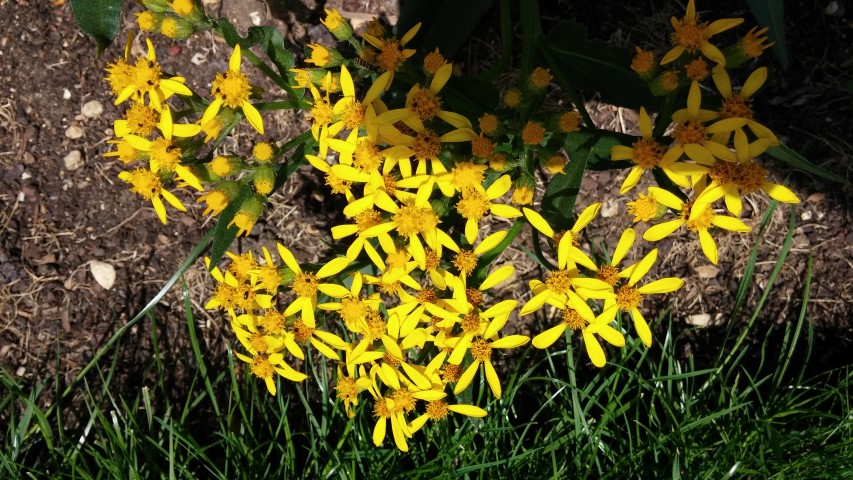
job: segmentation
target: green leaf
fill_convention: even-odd
[[[847,185],[852,185],[849,181],[839,175],[814,164],[803,157],[800,154],[783,144],[779,144],[781,145],[769,147],[766,152],[773,157],[786,163],[794,168],[829,180]]]
[[[783,0],[745,0],[759,24],[763,27],[769,27],[768,36],[769,40],[775,42],[772,48],[782,67],[787,68],[789,60],[787,52],[784,19],[784,7]]]
[[[591,136],[583,143],[574,148],[575,154],[570,156],[570,161],[566,168],[566,173],[555,175],[548,184],[541,202],[541,214],[555,230],[567,230],[572,226],[574,219],[573,211],[579,189],[588,161],[592,147],[597,143],[597,139]],[[567,145],[566,150],[571,151]]]
[[[94,39],[97,49],[98,56],[112,43],[119,31],[121,15],[121,0],[71,0],[71,5],[74,16],[79,27],[82,31]]]
[[[574,159],[583,155],[587,155],[587,169],[596,170],[605,170],[629,168],[633,164],[628,161],[611,161],[611,148],[616,145],[631,145],[637,138],[632,136],[604,130],[583,130],[567,134],[564,143],[564,147],[570,158]]]
[[[211,248],[210,262],[211,268],[216,265],[223,256],[235,239],[239,230],[236,226],[230,224],[240,207],[246,199],[254,195],[252,189],[248,184],[244,184],[236,198],[229,202],[228,206],[221,212],[213,232],[213,240]]]
[[[574,21],[564,21],[557,25],[548,33],[546,42],[542,42],[540,46],[547,48],[556,61],[549,62],[552,69],[559,68],[570,80],[572,85],[578,88],[599,92],[603,101],[635,109],[642,106],[651,111],[658,111],[661,100],[652,96],[648,89],[634,72],[629,68],[633,55],[629,50],[613,46],[601,40],[586,38],[586,27]]]
[[[437,47],[446,58],[453,58],[470,37],[471,33],[492,5],[495,0],[470,0],[466,1],[448,0],[439,1],[431,0],[412,0],[402,3],[399,21],[397,27],[397,36],[400,37],[419,22],[423,23],[421,29],[411,42],[407,44],[407,48],[415,48],[422,52],[431,52]]]
[[[499,101],[499,93],[492,83],[486,82],[473,78],[460,79],[452,76],[441,92],[448,105],[452,106],[452,111],[462,114],[469,118],[475,120],[487,112],[493,112]]]

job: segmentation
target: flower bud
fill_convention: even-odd
[[[263,200],[255,196],[251,196],[244,201],[228,226],[229,228],[233,225],[238,228],[237,236],[248,235],[262,213],[264,204]]]
[[[665,71],[650,81],[648,85],[653,95],[658,96],[665,96],[677,90],[680,85],[680,77],[678,73],[674,71]]]
[[[164,16],[163,14],[155,13],[151,11],[145,11],[135,14],[137,23],[141,31],[152,32],[159,30]]]
[[[165,36],[172,39],[183,40],[194,34],[194,27],[189,21],[177,16],[167,16],[162,20],[160,27],[160,32]]]
[[[340,41],[347,41],[351,39],[353,35],[353,31],[351,26],[341,15],[336,9],[323,9],[327,15],[325,19],[321,19],[321,21],[332,34]]]
[[[239,157],[233,155],[227,156],[219,155],[212,160],[208,165],[209,170],[217,176],[222,177],[233,175],[241,171],[244,166],[243,162],[241,161]]]
[[[240,188],[239,183],[232,181],[224,181],[218,183],[211,191],[199,197],[196,201],[196,203],[206,202],[207,207],[203,213],[204,216],[212,212],[212,216],[217,216],[228,206],[229,202],[233,200],[238,196]]]
[[[275,183],[275,171],[271,165],[265,164],[255,168],[252,180],[255,190],[258,194],[266,196],[272,193]]]

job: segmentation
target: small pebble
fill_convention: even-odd
[[[68,100],[71,98],[71,92],[66,88],[64,89],[63,90],[63,99]]]
[[[91,100],[82,105],[81,113],[84,117],[89,118],[96,118],[100,116],[103,112],[104,108],[101,102],[97,100]]]
[[[83,129],[76,125],[70,125],[65,132],[65,136],[70,139],[77,139],[81,138],[84,134]]]
[[[81,152],[78,150],[73,150],[64,157],[64,162],[66,169],[72,171],[76,170],[80,168],[84,165]]]
[[[168,55],[173,57],[178,55],[181,53],[181,49],[180,45],[171,45],[168,49],[167,51]]]

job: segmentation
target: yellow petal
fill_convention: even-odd
[[[229,59],[229,69],[233,71],[239,71],[241,64],[241,48],[239,44],[236,44],[232,53]]]
[[[789,189],[781,185],[771,183],[765,181],[760,188],[772,198],[781,202],[794,204],[800,202],[797,196]]]
[[[631,314],[636,332],[640,338],[647,347],[650,347],[652,343],[652,335],[649,327],[646,321],[638,309],[632,309]]]
[[[296,274],[302,273],[298,263],[293,255],[288,248],[279,243],[278,242],[277,246],[277,250],[280,257],[287,267],[291,270]]]
[[[489,235],[474,249],[473,253],[478,256],[483,254],[493,249],[506,237],[507,233],[506,231],[499,231]]]
[[[649,283],[637,289],[637,292],[643,295],[650,294],[661,294],[673,292],[684,286],[684,280],[677,278],[671,277],[657,280]]]
[[[472,405],[462,404],[453,404],[451,405],[447,405],[448,410],[464,415],[471,417],[480,418],[485,417],[488,413],[483,409]]]
[[[580,215],[571,229],[571,231],[577,233],[593,220],[598,213],[601,207],[602,203],[596,203],[591,205],[584,209]]]
[[[247,101],[243,101],[241,105],[244,114],[251,125],[259,134],[264,135],[264,128],[262,118],[259,112],[251,103]]]
[[[587,354],[595,367],[603,368],[606,363],[606,358],[603,350],[597,339],[590,333],[584,330],[582,333]]]
[[[510,335],[501,338],[491,343],[492,348],[502,348],[500,349],[516,348],[526,344],[530,341],[530,338],[524,335]]]
[[[715,85],[722,96],[726,99],[732,98],[732,92],[730,78],[725,68],[718,65],[712,69],[712,78]]]
[[[633,167],[624,181],[620,189],[620,194],[625,194],[633,188],[639,181],[643,173],[644,169],[640,167]]]
[[[497,399],[500,399],[502,395],[502,391],[500,381],[498,376],[493,366],[489,360],[483,362],[485,369],[486,378],[492,392]]]
[[[715,215],[712,221],[712,224],[726,230],[744,233],[751,231],[751,228],[742,221],[733,217],[722,215]]]
[[[554,232],[545,219],[537,212],[529,208],[525,207],[521,210],[523,210],[524,215],[530,224],[540,232],[550,238],[554,238]]]
[[[638,281],[648,273],[657,258],[658,250],[655,248],[648,253],[641,261],[636,264],[630,277],[628,283],[631,286],[635,285]]]
[[[677,219],[658,224],[651,227],[643,234],[643,239],[647,241],[658,241],[668,236],[677,230],[680,226],[684,224],[684,220]]]
[[[535,348],[542,349],[546,349],[556,342],[564,333],[567,327],[565,323],[562,322],[557,325],[544,331],[537,335],[532,339],[532,343]]]
[[[512,275],[515,270],[511,264],[506,264],[493,271],[484,279],[479,288],[482,291],[487,290],[506,280]]]
[[[631,248],[636,240],[636,231],[632,228],[627,228],[621,235],[613,254],[610,264],[614,266],[620,263],[621,261]]]
[[[718,262],[718,252],[717,247],[712,237],[708,231],[703,229],[698,231],[699,238],[701,247],[703,252],[706,256],[715,266]]]
[[[459,394],[465,390],[470,384],[477,372],[481,361],[475,361],[466,369],[460,377],[454,389],[454,394]]]

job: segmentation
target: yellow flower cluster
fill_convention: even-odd
[[[218,284],[206,307],[226,310],[245,353],[238,355],[275,395],[277,376],[298,382],[306,378],[297,365],[314,352],[338,363],[335,392],[349,415],[365,399],[370,399],[376,423],[372,441],[380,446],[389,427],[396,447],[408,451],[408,440],[429,420],[442,420],[450,411],[479,418],[487,413],[478,406],[455,403],[452,399],[469,388],[480,371],[493,396],[500,398],[503,391],[492,353],[528,344],[529,336],[502,333],[511,316],[532,314],[549,304],[560,312],[561,323],[533,337],[534,347],[548,348],[568,329],[580,331],[593,365],[605,366],[605,354],[595,335],[618,347],[626,342],[614,323],[618,311],[630,314],[642,341],[651,345],[651,332],[639,309],[644,296],[675,291],[684,283],[673,277],[639,285],[656,260],[656,249],[637,263],[621,270],[616,267],[633,246],[635,234],[627,230],[609,264],[597,265],[579,247],[581,229],[594,219],[598,204],[584,211],[571,230],[557,234],[536,210],[524,206],[523,211],[504,202],[510,196],[520,205],[533,205],[535,185],[524,164],[494,166],[495,144],[514,141],[503,131],[498,118],[481,117],[479,136],[466,116],[446,109],[441,93],[451,76],[452,64],[433,60],[424,71],[426,82],[412,85],[400,107],[388,108],[382,97],[392,85],[395,66],[379,64],[382,71],[361,95],[346,64],[303,86],[311,92],[312,105],[308,115],[319,152],[306,158],[323,175],[330,190],[347,201],[342,213],[350,220],[331,229],[332,237],[340,243],[339,256],[321,265],[300,264],[287,246],[277,244],[278,264],[264,248],[261,262],[250,253],[234,256],[227,270],[210,269]],[[544,280],[530,282],[530,299],[521,307],[497,288],[516,273],[513,265],[492,266],[491,260],[511,239],[508,229],[487,233],[486,218],[526,221],[553,241],[559,264]],[[546,148],[546,121],[529,122],[517,147],[529,151]],[[372,49],[400,48],[415,34],[417,26],[400,40],[363,34]],[[537,69],[530,79],[528,90],[547,88],[551,78],[547,70]],[[561,114],[551,123],[565,126],[561,134],[577,130],[580,116]],[[339,26],[332,10],[326,22]],[[471,155],[449,153],[470,147]],[[566,162],[549,160],[557,171]]]
[[[197,191],[208,190],[196,200],[207,204],[204,214],[219,214],[240,194],[241,184],[251,182],[254,193],[243,201],[231,224],[237,227],[239,234],[248,233],[262,212],[266,196],[272,192],[275,182],[275,170],[269,163],[279,154],[275,146],[265,142],[259,142],[253,153],[254,162],[246,162],[236,156],[216,156],[207,164],[185,165],[185,150],[197,150],[199,146],[220,137],[222,131],[232,128],[244,117],[259,134],[264,132],[263,121],[257,109],[249,100],[252,90],[249,80],[241,70],[241,47],[236,45],[230,58],[228,70],[217,74],[211,85],[212,100],[196,123],[174,123],[172,109],[167,102],[173,95],[188,96],[193,95],[184,78],[163,75],[153,43],[146,38],[148,53],[131,63],[130,54],[132,34],[128,38],[123,57],[107,66],[107,80],[116,98],[115,105],[131,102],[123,118],[115,120],[113,129],[117,138],[108,142],[116,146],[116,150],[106,153],[105,157],[114,157],[126,164],[138,161],[147,163],[147,168],[138,168],[120,173],[118,178],[131,185],[131,190],[151,202],[159,219],[166,224],[167,216],[163,199],[179,211],[187,211],[181,201],[164,186],[169,182],[176,181],[179,188],[190,187]],[[150,1],[149,8],[175,9],[173,13],[198,10],[194,2],[175,2],[161,5]],[[204,140],[192,138],[203,133]]]
[[[644,172],[659,168],[676,186],[693,191],[689,195],[654,187],[634,202],[629,202],[629,212],[635,216],[635,221],[661,220],[667,209],[673,209],[677,218],[656,224],[644,232],[643,238],[648,241],[659,241],[682,227],[698,234],[702,251],[713,264],[718,263],[717,245],[710,234],[714,227],[737,232],[747,232],[751,229],[738,218],[742,210],[742,196],[761,190],[777,201],[788,203],[799,203],[796,195],[784,186],[770,182],[767,178],[767,171],[754,160],[770,147],[779,144],[777,137],[767,128],[754,119],[751,97],[762,87],[767,78],[767,68],[761,67],[752,72],[738,91],[733,89],[727,68],[744,63],[743,55],[757,56],[770,45],[755,37],[764,33],[751,31],[738,43],[723,51],[709,41],[711,36],[739,25],[744,19],[726,19],[708,23],[700,22],[696,13],[694,0],[689,0],[684,18],[673,18],[672,49],[660,60],[660,65],[680,64],[689,90],[685,107],[672,113],[673,128],[670,134],[662,138],[654,135],[654,126],[646,110],[641,107],[639,119],[640,138],[630,146],[613,146],[611,153],[612,160],[627,160],[635,164],[619,190],[623,195],[637,185]],[[717,64],[710,69],[710,77],[723,102],[713,110],[703,109],[700,82],[709,77],[709,70],[705,58]],[[652,63],[653,54],[639,49],[631,67],[655,89],[658,79],[651,79],[655,67]],[[718,214],[712,204],[724,198],[725,207],[732,216]],[[673,96],[681,81],[676,81],[666,93]],[[676,70],[667,72],[677,76]]]

